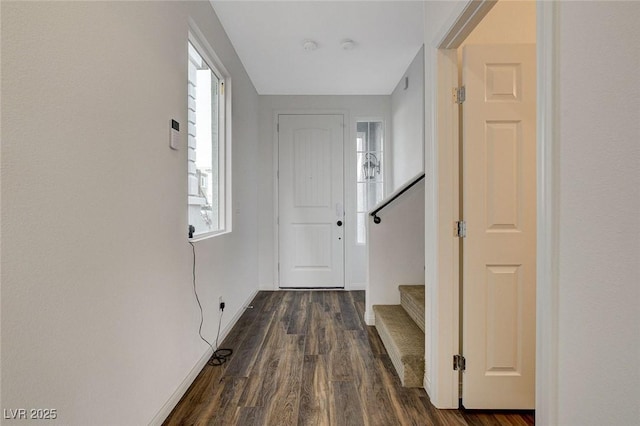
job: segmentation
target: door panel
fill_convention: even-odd
[[[463,291],[462,350],[466,360],[466,369],[463,374],[463,405],[470,409],[533,409],[535,405],[535,333],[536,167],[535,106],[536,90],[535,45],[498,45],[492,46],[468,45],[463,50],[463,83],[466,89],[466,99],[463,105],[463,217],[467,224],[467,236],[463,241]]]
[[[516,374],[520,373],[520,360],[522,356],[518,325],[521,314],[522,284],[520,265],[488,265],[486,270],[487,274],[485,280],[486,286],[485,291],[487,295],[487,357],[485,370],[488,375],[498,375],[512,373]]]
[[[487,182],[486,204],[487,232],[502,232],[516,231],[518,227],[519,208],[520,208],[518,196],[520,192],[519,184],[522,180],[520,163],[522,138],[521,122],[492,121],[486,123],[486,160]]]
[[[338,221],[344,221],[343,200],[343,115],[279,115],[279,286],[286,288],[344,288],[344,226],[338,226]]]

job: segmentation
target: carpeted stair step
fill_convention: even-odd
[[[418,326],[424,333],[425,329],[425,285],[399,285],[401,305]]]
[[[424,374],[424,348],[425,342],[424,333],[400,305],[374,305],[373,310],[375,314],[375,326],[397,372],[403,387],[422,387]]]

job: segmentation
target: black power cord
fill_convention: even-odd
[[[192,248],[193,258],[192,271],[193,285],[193,289],[196,300],[199,307],[201,317],[198,332],[201,339],[206,343],[207,343],[212,350],[212,355],[208,361],[207,364],[211,366],[218,366],[224,364],[233,353],[232,349],[215,349],[211,343],[202,335],[202,328],[204,319],[202,306],[196,288],[196,256],[194,244],[190,241],[188,241]],[[219,317],[219,321],[216,339],[216,348],[218,347],[218,341],[220,332],[222,315],[224,311],[224,301],[220,305],[220,309],[221,313]]]
[[[207,363],[210,365],[217,366],[222,364],[226,362],[228,358],[232,355],[233,351],[232,349],[219,348],[213,352],[212,356]],[[219,319],[218,329],[216,337],[216,348],[218,348],[218,342],[220,331],[221,325],[221,321],[224,310],[224,302],[220,302],[220,309],[221,313]]]

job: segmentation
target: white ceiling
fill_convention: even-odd
[[[221,22],[259,94],[333,95],[344,94],[391,94],[423,43],[423,1],[236,1],[211,1]],[[310,38],[319,44],[315,51],[305,51],[302,44]],[[341,43],[346,38],[356,42],[353,50],[342,50]]]

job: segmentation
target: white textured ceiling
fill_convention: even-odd
[[[390,94],[423,44],[423,1],[236,1],[212,1],[213,7],[259,94],[301,94],[308,95],[367,94]],[[308,38],[318,43],[316,51],[304,51],[303,44]],[[352,50],[343,50],[340,44],[343,39],[352,39],[356,45]]]

